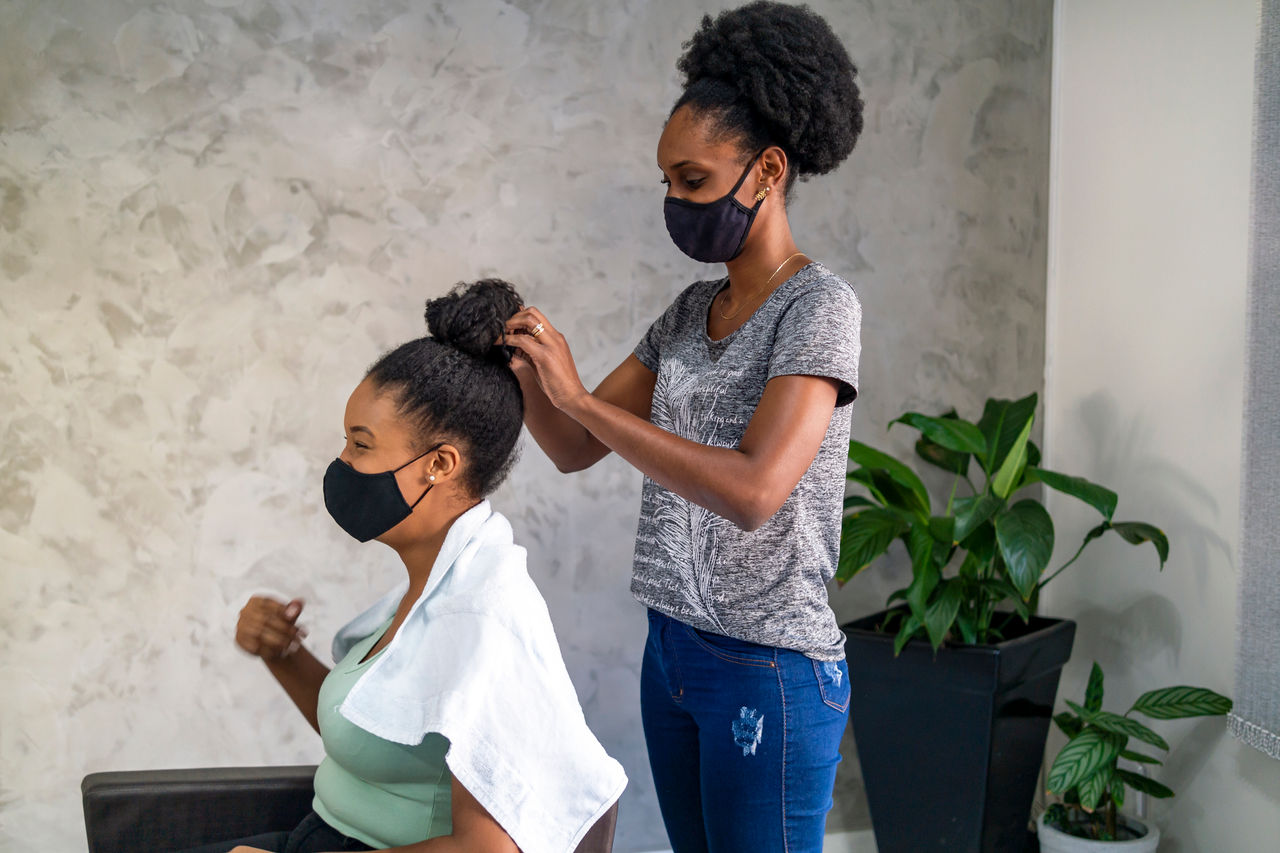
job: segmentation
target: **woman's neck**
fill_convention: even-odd
[[[754,234],[739,256],[726,263],[729,279],[729,297],[735,305],[749,299],[764,287],[770,275],[779,269],[779,264],[798,252],[786,216],[782,215],[769,222],[761,232]],[[768,286],[775,286],[787,279],[779,274]]]
[[[425,587],[441,551],[448,533],[458,518],[473,507],[466,507],[445,515],[431,529],[419,531],[411,540],[392,546],[402,561],[409,576],[409,593],[413,601]]]

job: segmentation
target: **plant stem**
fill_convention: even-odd
[[[1106,814],[1107,830],[1112,840],[1116,840],[1117,819],[1116,814],[1116,804],[1111,798],[1106,807]]]
[[[1037,591],[1055,578],[1064,570],[1078,559],[1091,540],[1086,540],[1080,547],[1072,558],[1065,563],[1056,570],[1048,577],[1044,579],[1037,584]]]

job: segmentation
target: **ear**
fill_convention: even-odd
[[[448,481],[458,475],[461,470],[462,462],[461,454],[456,446],[447,443],[440,446],[423,458],[423,476],[426,481],[438,485]]]
[[[772,187],[771,194],[783,194],[789,167],[788,159],[784,150],[778,146],[770,146],[762,152],[758,161],[759,181],[761,188],[768,186]]]

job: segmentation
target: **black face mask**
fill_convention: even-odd
[[[695,260],[706,263],[722,263],[734,259],[741,251],[763,198],[749,209],[736,199],[736,194],[760,156],[761,152],[754,156],[730,192],[718,200],[707,203],[697,203],[669,196],[664,202],[664,215],[668,231],[673,241],[680,250]]]
[[[407,503],[400,490],[395,473],[444,445],[440,443],[395,469],[371,474],[357,471],[349,464],[338,458],[331,463],[324,476],[323,489],[326,507],[337,524],[351,536],[361,542],[366,542],[389,531],[410,515],[412,511],[434,485],[429,484],[412,506]]]

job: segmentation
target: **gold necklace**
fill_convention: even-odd
[[[726,315],[721,311],[718,312],[723,320],[729,320],[738,315],[746,305],[767,288],[780,271],[792,260],[804,254],[803,252],[797,252],[784,260],[775,270],[762,286],[750,295],[732,314]],[[727,294],[727,288],[725,292]]]

